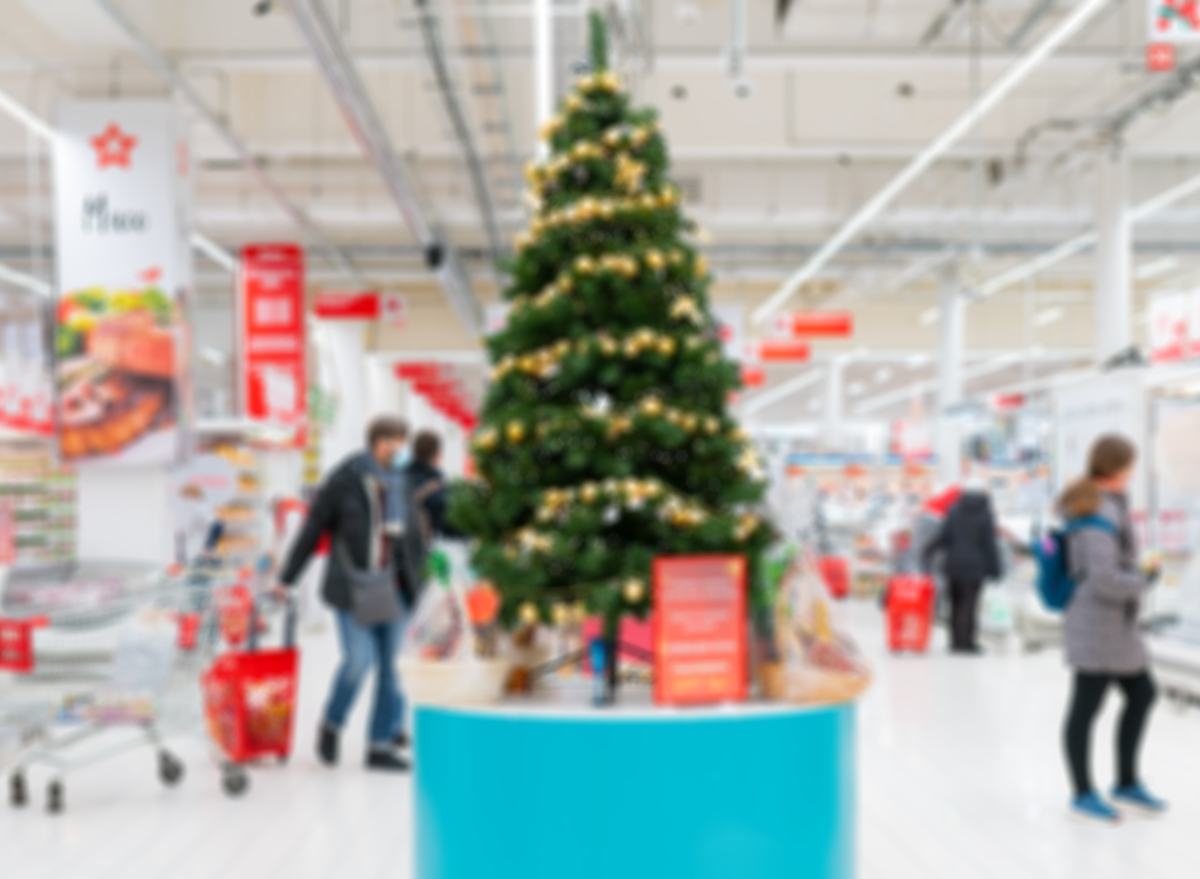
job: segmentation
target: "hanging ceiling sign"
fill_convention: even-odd
[[[1147,45],[1145,52],[1145,66],[1147,71],[1153,73],[1168,73],[1174,71],[1176,64],[1176,49],[1174,43],[1155,42]]]
[[[408,316],[408,305],[406,297],[399,293],[391,292],[379,294],[379,320],[397,328],[402,328],[406,325]]]
[[[1196,0],[1151,0],[1148,4],[1149,20],[1148,34],[1154,42],[1173,43],[1191,43],[1200,42],[1200,2]]]
[[[60,453],[64,461],[131,464],[165,463],[176,459],[181,447],[179,425],[186,404],[183,347],[185,324],[180,315],[191,281],[190,165],[183,124],[170,101],[128,100],[120,101],[66,101],[59,105],[53,151],[57,276],[59,284],[55,336]]]
[[[847,311],[801,311],[777,315],[774,321],[775,335],[779,337],[807,339],[814,338],[846,338],[853,334],[853,316]]]
[[[1154,363],[1168,363],[1181,361],[1190,355],[1192,328],[1192,312],[1196,311],[1193,304],[1197,297],[1193,294],[1176,293],[1156,297],[1149,306],[1150,358]],[[1200,325],[1195,329],[1200,335]]]
[[[750,348],[755,359],[761,362],[794,363],[807,362],[811,356],[811,347],[808,342],[794,339],[774,339],[768,338],[752,344]]]
[[[373,291],[358,291],[356,292],[323,292],[318,294],[313,310],[315,316],[323,320],[356,320],[371,321],[379,319],[381,315],[380,295]]]
[[[307,418],[307,372],[304,312],[304,251],[296,244],[257,244],[247,246],[242,250],[239,292],[239,371],[243,412],[247,419],[283,425],[299,425]]]

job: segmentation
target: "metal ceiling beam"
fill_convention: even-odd
[[[1082,0],[1071,13],[1026,54],[1010,67],[919,154],[850,217],[838,229],[806,263],[800,267],[774,295],[753,313],[754,323],[763,323],[788,302],[800,287],[816,276],[844,247],[885,210],[950,147],[971,131],[1045,59],[1071,38],[1108,0]]]
[[[822,380],[825,375],[825,369],[819,368],[814,371],[805,372],[773,388],[765,390],[748,400],[742,405],[741,410],[744,416],[763,410],[777,403]]]
[[[1006,46],[1009,50],[1018,51],[1025,40],[1038,26],[1046,16],[1057,4],[1059,0],[1034,0],[1033,5],[1026,15],[1006,40]]]
[[[456,253],[448,242],[444,242],[427,217],[416,195],[416,190],[398,159],[379,116],[369,98],[356,68],[334,25],[320,0],[286,0],[287,5],[341,111],[347,126],[367,158],[375,167],[411,233],[424,250],[427,265],[433,270],[449,301],[467,330],[474,337],[484,330],[481,309]]]
[[[367,280],[342,251],[313,223],[302,209],[292,201],[266,172],[254,155],[190,84],[135,25],[109,0],[94,0],[138,50],[147,63],[168,83],[184,97],[238,158],[245,169],[274,200],[304,234],[307,243],[324,252],[334,264],[360,286],[369,286]]]

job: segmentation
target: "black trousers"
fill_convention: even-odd
[[[970,651],[977,647],[978,608],[982,582],[950,579],[948,585],[950,604],[950,625],[951,647],[953,651]]]
[[[1127,676],[1076,672],[1072,699],[1064,733],[1067,760],[1076,797],[1094,791],[1090,769],[1091,731],[1110,684],[1115,683],[1123,690],[1125,705],[1118,727],[1117,742],[1117,785],[1126,786],[1139,782],[1137,766],[1140,747],[1150,709],[1156,697],[1156,688],[1148,672]]]

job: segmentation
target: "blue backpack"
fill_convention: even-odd
[[[1115,536],[1118,532],[1116,527],[1108,520],[1098,515],[1090,515],[1069,520],[1064,528],[1052,530],[1034,543],[1034,553],[1038,565],[1037,588],[1043,603],[1050,610],[1063,611],[1069,604],[1077,587],[1070,574],[1067,544],[1069,535],[1081,530],[1092,528],[1104,531]]]

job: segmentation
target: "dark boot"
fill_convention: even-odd
[[[323,724],[318,728],[317,755],[321,763],[331,767],[337,765],[339,754],[339,731]]]
[[[368,769],[396,772],[403,772],[411,769],[408,761],[396,755],[389,750],[381,750],[373,749],[368,752],[366,760],[366,765]]]

